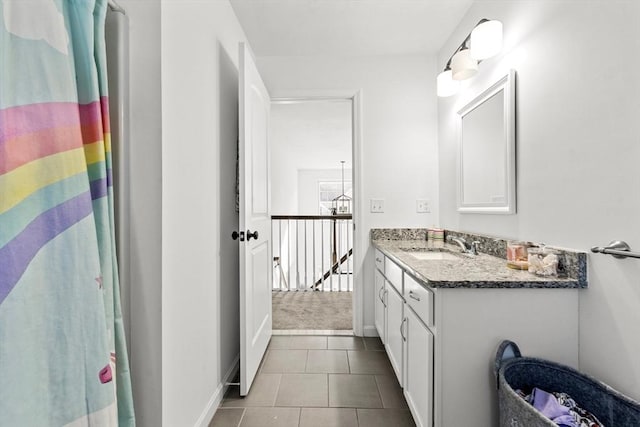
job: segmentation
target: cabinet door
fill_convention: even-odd
[[[375,271],[375,306],[374,304],[375,312],[375,326],[383,343],[386,341],[385,334],[385,310],[386,306],[385,299],[385,294],[386,289],[384,276],[377,268]]]
[[[401,386],[403,386],[403,353],[404,341],[403,336],[404,332],[400,329],[404,328],[404,301],[400,294],[391,286],[387,284],[386,314],[387,328],[385,347],[390,361]]]
[[[407,319],[406,332],[406,380],[404,386],[404,393],[417,427],[431,427],[433,418],[433,350],[434,336],[411,309],[407,307],[405,315]]]

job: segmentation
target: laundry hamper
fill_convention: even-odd
[[[569,394],[579,406],[595,415],[605,427],[640,427],[640,404],[623,395],[605,384],[572,368],[538,358],[522,357],[517,345],[510,341],[503,341],[497,351],[495,362],[497,381],[500,417],[500,427],[552,427],[557,425],[517,394],[515,390],[521,389],[527,394],[534,386],[549,392],[563,392]]]

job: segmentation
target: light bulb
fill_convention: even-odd
[[[452,57],[451,64],[452,78],[455,80],[462,80],[467,79],[471,77],[477,72],[478,68],[478,61],[470,57],[469,49],[463,49],[458,52]]]
[[[460,83],[452,79],[452,74],[451,70],[447,70],[440,73],[437,77],[437,97],[446,97],[451,96],[457,93],[459,89]]]
[[[471,47],[471,57],[477,60],[481,60],[492,57],[497,54],[502,50],[503,36],[503,26],[501,22],[496,20],[490,20],[482,23],[475,27],[471,33],[470,43]]]

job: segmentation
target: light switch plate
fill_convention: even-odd
[[[429,200],[423,199],[417,199],[416,202],[416,212],[419,213],[429,213],[431,212],[430,208],[430,204]]]
[[[384,211],[384,200],[382,199],[370,199],[370,212],[373,213],[383,213]]]

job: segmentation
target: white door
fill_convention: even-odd
[[[434,337],[430,330],[425,326],[411,308],[405,307],[406,317],[406,356],[404,392],[406,399],[418,427],[432,427],[433,409],[433,343]]]
[[[404,386],[403,375],[404,334],[403,331],[405,319],[404,316],[404,302],[401,296],[392,285],[387,284],[386,315],[387,328],[385,336],[385,345],[389,359],[398,379],[399,385]]]
[[[270,183],[268,129],[270,106],[270,98],[256,67],[252,56],[248,48],[244,43],[240,43],[239,50],[239,180],[240,202],[239,224],[240,286],[240,394],[245,397],[248,393],[270,339],[272,331],[271,280],[272,261],[270,237],[271,231],[270,220]]]

